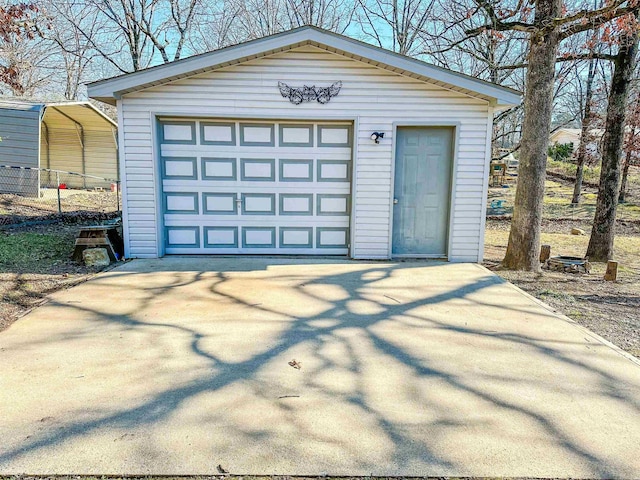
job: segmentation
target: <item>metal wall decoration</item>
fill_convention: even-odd
[[[304,102],[308,102],[317,101],[318,103],[325,104],[329,102],[331,98],[337,96],[341,89],[342,85],[341,81],[334,82],[333,84],[328,87],[320,87],[303,85],[303,87],[291,87],[284,83],[279,81],[278,84],[279,89],[282,96],[289,99],[291,103],[298,105]]]

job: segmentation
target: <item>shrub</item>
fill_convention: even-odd
[[[573,143],[569,143],[565,144],[555,144],[548,147],[548,156],[557,161],[567,161],[571,156],[573,152],[574,148]]]

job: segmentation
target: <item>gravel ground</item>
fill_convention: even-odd
[[[44,189],[42,198],[27,197],[11,194],[0,194],[0,225],[18,223],[26,219],[54,215],[58,215],[58,206],[57,191]],[[61,207],[64,215],[75,215],[86,212],[101,213],[112,213],[117,211],[120,205],[115,193],[109,191],[61,190]]]

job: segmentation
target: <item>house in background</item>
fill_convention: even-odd
[[[493,113],[519,103],[521,93],[313,27],[308,26],[88,85],[89,97],[117,106],[123,187],[123,223],[126,257],[155,257],[172,254],[258,254],[347,255],[353,258],[434,257],[457,261],[482,261]]]
[[[552,145],[558,144],[560,145],[569,144],[573,144],[574,148],[574,151],[576,151],[580,142],[581,129],[569,128],[559,128],[553,131],[552,131],[549,137],[549,144]]]
[[[88,102],[39,102],[4,97],[0,102],[0,165],[58,170],[111,179],[118,179],[117,124]],[[56,175],[45,171],[27,175],[20,171],[3,169],[0,193],[10,193],[37,196],[40,188],[46,186],[54,186]],[[69,188],[85,188],[87,184],[104,186],[105,182],[91,181],[85,177],[64,175],[65,183]]]
[[[552,131],[549,137],[549,145],[573,144],[573,154],[576,154],[581,141],[581,129],[571,128],[559,128],[553,131]],[[587,145],[587,153],[592,155],[598,152],[600,141],[604,132],[604,129],[591,129],[589,132],[590,140]]]

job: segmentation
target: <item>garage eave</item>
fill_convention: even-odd
[[[386,69],[432,82],[482,98],[498,105],[509,106],[521,104],[521,93],[517,91],[463,74],[449,70],[352,39],[348,37],[311,26],[305,26],[296,29],[150,68],[88,84],[88,93],[89,97],[114,105],[122,95],[209,71],[305,45],[313,45],[369,63]]]

